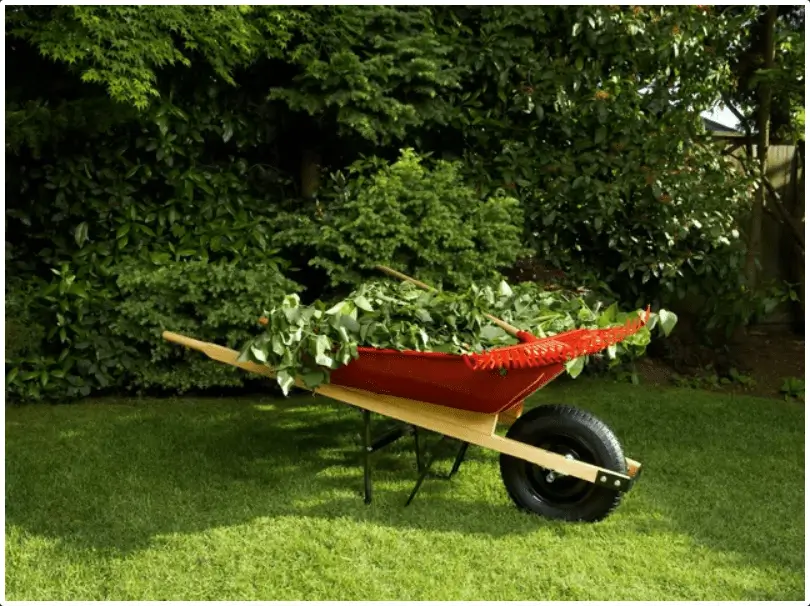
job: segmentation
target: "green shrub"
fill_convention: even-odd
[[[110,332],[117,292],[110,278],[97,268],[95,273],[68,263],[63,263],[51,269],[51,280],[45,280],[35,276],[25,279],[21,292],[26,293],[26,321],[33,327],[41,327],[44,337],[37,348],[6,358],[6,395],[12,402],[71,399],[88,395],[94,391],[111,388],[119,384],[125,368],[130,364],[132,349]]]
[[[171,262],[161,265],[133,260],[114,266],[106,279],[91,276],[85,268],[81,270],[88,278],[79,278],[67,263],[54,272],[54,281],[31,278],[9,294],[16,320],[7,341],[12,338],[12,350],[6,354],[6,395],[13,402],[70,400],[104,390],[155,389],[174,391],[243,385],[246,375],[161,340],[161,331],[171,330],[234,347],[245,341],[262,312],[273,305],[275,294],[297,290],[299,285],[283,277],[278,264],[271,259],[267,262],[201,261]]]
[[[779,392],[783,394],[786,402],[795,398],[804,402],[805,383],[803,379],[795,377],[783,378],[783,382]]]
[[[154,388],[182,392],[192,389],[242,386],[249,375],[209,360],[199,354],[169,343],[161,338],[162,331],[169,330],[230,347],[238,347],[256,333],[258,317],[279,302],[284,293],[300,290],[298,285],[284,277],[277,263],[241,261],[231,262],[182,261],[159,266],[140,263],[125,264],[119,267],[118,283],[122,298],[116,307],[117,315],[111,331],[137,350],[137,357],[127,373],[127,386],[136,389]]]
[[[45,335],[45,329],[33,320],[31,313],[31,305],[34,295],[29,285],[18,280],[6,282],[5,305],[5,358],[7,362],[40,352]]]
[[[390,165],[376,159],[353,164],[346,174],[339,172],[331,176],[331,190],[324,193],[311,216],[299,211],[286,218],[287,228],[277,234],[277,244],[285,246],[303,245],[315,252],[309,264],[326,269],[334,284],[344,283],[357,284],[362,280],[358,271],[381,263],[393,266],[437,284],[461,286],[476,280],[497,278],[499,269],[511,266],[519,255],[527,252],[521,241],[523,217],[518,201],[500,191],[483,198],[461,178],[459,164],[441,161],[430,164],[411,150],[403,150],[398,160]]]
[[[153,106],[136,120],[108,103],[104,121],[93,122],[94,128],[66,131],[57,139],[42,141],[40,158],[24,149],[9,159],[13,166],[7,186],[6,269],[31,291],[26,310],[32,326],[44,327],[45,334],[40,352],[14,350],[6,362],[8,398],[13,401],[68,400],[110,389],[121,390],[133,384],[131,368],[140,364],[141,353],[131,346],[136,343],[112,332],[122,294],[116,281],[122,263],[135,263],[154,268],[184,259],[225,260],[248,258],[259,261],[276,259],[267,238],[273,229],[273,202],[282,196],[284,179],[236,152],[223,157],[211,152],[227,141],[244,150],[264,136],[251,125],[237,119],[234,104],[188,103],[182,109],[166,101]],[[49,109],[41,107],[36,114],[66,128],[83,124],[72,120],[76,113],[96,114],[106,107],[89,98],[83,108],[53,102]]]

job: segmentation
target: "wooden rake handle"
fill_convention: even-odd
[[[399,279],[405,282],[409,282],[423,289],[430,291],[436,291],[436,288],[404,274],[387,266],[379,265],[374,267],[380,271],[391,276]],[[518,337],[518,333],[522,333],[521,330],[500,319],[489,314],[485,313],[485,317],[511,335]]]

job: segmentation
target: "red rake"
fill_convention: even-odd
[[[650,314],[649,306],[643,318],[630,319],[624,326],[599,329],[580,329],[545,338],[539,338],[520,330],[515,336],[524,343],[512,346],[500,347],[485,352],[465,355],[465,361],[472,370],[479,370],[536,368],[569,361],[578,357],[597,353],[620,342],[636,332],[648,322]]]

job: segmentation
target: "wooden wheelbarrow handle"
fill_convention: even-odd
[[[425,290],[431,291],[435,291],[435,288],[414,278],[408,276],[398,271],[386,266],[379,265],[374,267],[386,274],[399,279],[405,282],[409,282]]]
[[[423,289],[430,291],[435,291],[436,289],[427,284],[406,275],[389,267],[378,264],[375,268],[386,274],[406,282],[409,282]],[[525,336],[528,334],[504,321],[487,313],[483,314],[492,322],[508,333],[523,341]]]

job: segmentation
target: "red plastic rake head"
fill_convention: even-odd
[[[649,306],[644,317],[629,320],[624,326],[601,329],[577,329],[546,338],[537,338],[528,333],[520,332],[517,337],[524,343],[490,350],[485,352],[466,355],[465,360],[468,366],[474,370],[509,369],[542,367],[563,362],[582,356],[597,353],[625,339],[636,332],[648,322],[650,314]]]

